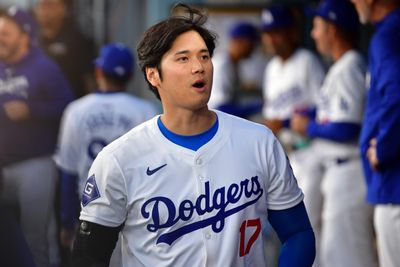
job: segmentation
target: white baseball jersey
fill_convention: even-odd
[[[317,122],[321,123],[338,122],[345,122],[362,124],[366,90],[365,89],[365,82],[366,64],[361,54],[354,50],[349,50],[337,61],[332,65],[328,72],[320,91],[320,95],[317,101]],[[325,140],[318,140],[322,149],[330,154],[345,156],[349,154],[359,154],[358,145],[355,141],[351,147],[348,143],[340,143],[323,139]]]
[[[233,101],[238,93],[239,86],[239,78],[234,64],[227,53],[220,53],[212,58],[214,70],[213,80],[213,84],[209,102],[208,103],[208,107],[214,109],[219,107],[220,105],[229,103]]]
[[[78,192],[80,197],[83,191],[83,187],[87,178],[88,171],[94,159],[102,148],[109,143],[127,132],[135,126],[155,116],[157,113],[155,108],[151,103],[131,95],[125,92],[114,92],[112,93],[96,93],[90,94],[72,102],[66,108],[63,115],[56,154],[54,158],[58,166],[69,173],[78,174],[79,178]]]
[[[80,219],[115,228],[125,222],[122,232],[122,258],[123,266],[210,266],[214,267],[237,266],[265,266],[263,241],[261,231],[266,221],[267,209],[281,210],[295,206],[302,201],[303,195],[297,184],[286,156],[278,141],[266,127],[217,111],[219,123],[218,131],[212,139],[198,150],[194,151],[172,143],[161,132],[157,124],[157,117],[138,126],[102,150],[92,165],[85,188]]]
[[[317,57],[311,52],[302,48],[298,48],[291,57],[284,61],[279,56],[274,56],[267,65],[265,71],[263,89],[264,101],[263,116],[268,119],[274,119],[285,120],[290,118],[295,108],[302,108],[307,107],[315,103],[315,98],[322,83],[324,76],[324,69]]]
[[[306,196],[305,201],[306,208],[316,236],[317,244],[317,250],[316,265],[321,266],[347,266],[372,267],[377,266],[375,256],[374,238],[371,214],[372,214],[371,206],[365,202],[366,188],[357,141],[338,142],[322,138],[314,138],[308,148],[294,152],[291,159],[294,171],[299,179],[299,183]],[[332,122],[336,123],[347,122],[361,124],[366,90],[364,80],[366,65],[361,55],[354,50],[350,50],[334,63],[329,70],[320,91],[320,97],[317,101],[317,121],[322,124]]]

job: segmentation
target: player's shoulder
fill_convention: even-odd
[[[91,105],[92,104],[95,98],[95,94],[91,93],[74,100],[69,103],[66,107],[64,113],[79,113],[84,109]]]
[[[144,109],[148,110],[152,110],[156,111],[156,105],[152,102],[149,100],[142,98],[139,97],[131,94],[126,94],[128,95],[127,98],[128,99],[138,107]]]
[[[29,53],[28,57],[31,59],[31,63],[35,65],[37,70],[50,76],[53,74],[51,73],[57,71],[61,72],[61,70],[57,63],[46,54],[41,48],[37,47],[33,47],[29,50],[28,54]]]
[[[335,63],[332,67],[332,70],[338,73],[348,74],[356,72],[365,72],[367,67],[366,61],[365,60],[363,56],[359,51],[353,49],[348,51],[337,61]]]
[[[129,153],[140,154],[142,153],[143,149],[146,150],[155,142],[154,137],[155,128],[157,124],[156,121],[159,116],[156,116],[136,126],[106,146],[103,150],[107,153],[117,155],[121,155],[122,157],[126,157],[128,152],[126,151],[130,150]]]
[[[256,137],[265,138],[270,138],[274,136],[271,130],[264,125],[259,123],[242,118],[216,110],[215,111],[222,126],[227,125],[230,131],[240,136],[247,138],[258,138]]]
[[[310,50],[305,48],[299,48],[294,52],[293,56],[293,60],[300,63],[301,64],[305,65],[306,64],[310,64],[315,65],[317,64],[322,66],[322,63],[320,59],[317,54]]]

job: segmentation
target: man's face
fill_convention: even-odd
[[[250,57],[254,50],[256,46],[255,41],[253,41],[247,38],[236,38],[231,40],[231,44],[235,53],[237,54],[240,59],[245,59]]]
[[[316,16],[313,20],[313,26],[311,34],[311,36],[314,40],[316,45],[316,48],[320,54],[327,56],[331,55],[330,54],[331,46],[331,29],[326,21],[320,17]]]
[[[53,24],[58,24],[64,20],[66,13],[66,7],[63,1],[64,0],[39,0],[35,8],[35,11],[36,17],[40,25],[43,27],[49,26],[49,27]]]
[[[187,109],[192,111],[201,109],[206,107],[210,96],[213,76],[213,67],[210,55],[206,45],[202,37],[195,31],[188,31],[177,37],[170,50],[165,53],[161,60],[161,64],[162,80],[156,68],[151,68],[146,71],[147,77],[151,84],[158,89],[165,112],[168,110]]]
[[[289,36],[290,33],[285,29],[278,29],[276,30],[272,30],[263,32],[262,35],[262,41],[268,53],[280,56],[285,55],[290,48],[291,46],[291,42],[292,42]]]
[[[371,1],[363,0],[351,0],[355,7],[359,16],[359,19],[362,24],[366,24],[366,23],[370,22],[371,10]]]
[[[10,19],[6,17],[0,17],[0,60],[7,62],[14,62],[19,59],[19,55],[21,54],[21,50],[27,47],[28,37],[15,22]]]

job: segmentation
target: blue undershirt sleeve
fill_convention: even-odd
[[[226,113],[241,117],[247,117],[255,114],[261,112],[262,108],[262,102],[260,101],[256,101],[249,103],[245,104],[229,103],[220,105],[217,109]]]
[[[77,186],[78,176],[64,171],[60,169],[60,211],[61,227],[68,229],[74,229],[76,223],[78,223],[78,216],[80,204],[79,197],[77,193]]]
[[[358,138],[360,132],[361,126],[356,123],[347,123],[343,122],[339,123],[334,123],[320,124],[312,120],[307,127],[307,132],[308,136],[313,138],[316,137],[327,139],[340,142],[355,140]]]
[[[311,267],[314,261],[316,252],[315,243],[315,237],[303,201],[294,207],[283,210],[268,210],[268,218],[271,225],[276,232],[282,244],[279,260],[279,267],[290,267],[294,266],[299,267]]]

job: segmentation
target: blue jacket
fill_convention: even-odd
[[[37,47],[31,47],[27,55],[15,64],[10,65],[0,60],[0,167],[23,160],[35,157],[53,154],[56,143],[60,119],[65,106],[73,99],[73,95],[69,85],[57,65],[53,62]],[[19,122],[11,121],[6,115],[3,107],[4,103],[11,100],[21,100],[26,102],[30,111],[30,115],[29,119]]]
[[[400,204],[400,9],[397,9],[386,16],[383,21],[379,22],[376,26],[376,31],[371,41],[369,51],[369,70],[371,77],[365,114],[360,141],[363,164],[368,188],[367,200],[373,204]],[[379,171],[373,171],[370,166],[366,157],[369,141],[373,138],[377,138],[377,154],[379,162]]]

